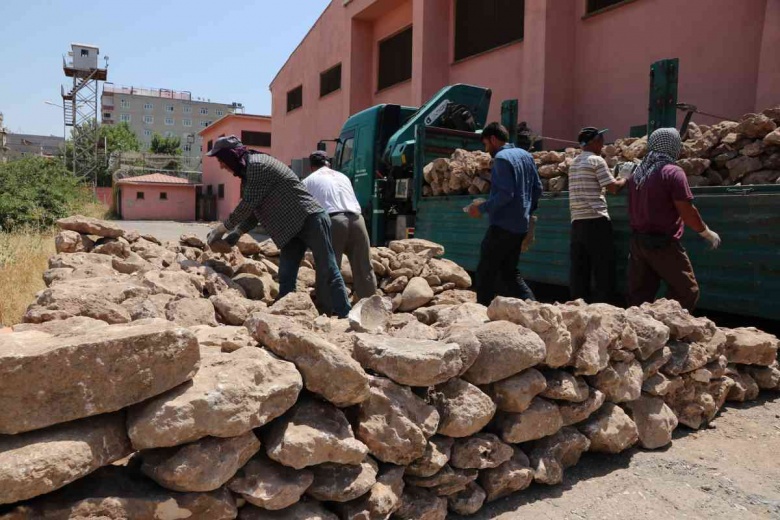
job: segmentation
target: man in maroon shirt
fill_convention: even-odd
[[[628,277],[629,304],[637,305],[654,300],[662,280],[668,285],[667,297],[679,301],[684,308],[693,311],[699,298],[699,289],[689,257],[680,243],[686,225],[696,231],[715,249],[721,245],[721,238],[706,226],[693,202],[693,197],[685,173],[676,163],[682,148],[682,141],[677,130],[673,128],[664,128],[653,132],[648,141],[648,154],[629,180],[629,212],[632,231]]]

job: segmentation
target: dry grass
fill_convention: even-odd
[[[48,267],[48,258],[55,254],[54,237],[56,230],[49,229],[41,230],[29,230],[10,233],[0,232],[0,296],[0,328],[20,323],[28,305],[33,301],[36,293],[46,287],[41,276]],[[78,208],[78,214],[103,219],[112,218],[109,209],[101,203],[89,202]]]

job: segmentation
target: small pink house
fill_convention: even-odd
[[[196,184],[181,178],[156,173],[135,177],[122,179],[116,182],[118,206],[117,212],[123,220],[159,220],[192,221],[196,219]]]
[[[209,157],[205,154],[212,149],[213,144],[219,137],[233,135],[237,136],[248,148],[271,154],[271,117],[262,115],[240,114],[228,114],[214,122],[199,133],[204,144],[202,152],[203,186],[203,193],[205,197],[216,197],[216,218],[221,221],[225,220],[237,205],[241,197],[240,188],[240,180],[229,172],[221,169],[216,158]]]

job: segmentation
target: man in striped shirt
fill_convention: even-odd
[[[587,126],[580,133],[578,139],[583,151],[575,160],[569,170],[569,199],[572,225],[570,247],[570,287],[572,300],[581,298],[590,303],[609,303],[614,298],[615,286],[615,256],[612,224],[608,212],[604,190],[616,194],[626,184],[624,179],[615,180],[601,153],[604,143],[604,135],[607,131]]]

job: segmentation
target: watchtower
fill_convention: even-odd
[[[95,182],[99,165],[98,150],[98,97],[100,81],[107,81],[108,57],[105,57],[105,66],[100,68],[98,62],[99,48],[93,45],[76,43],[71,43],[71,50],[63,59],[63,69],[65,76],[73,79],[72,87],[61,87],[65,128],[72,127],[72,137],[73,143],[72,158],[73,174],[85,179],[89,179]]]

